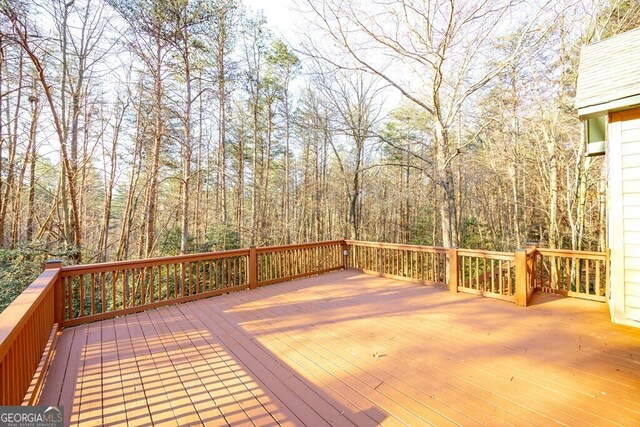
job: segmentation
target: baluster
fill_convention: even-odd
[[[73,294],[72,280],[71,276],[66,278],[67,300],[67,319],[69,320],[73,318],[72,298]]]
[[[141,269],[140,267],[140,287],[139,285],[140,291],[140,305],[144,305],[146,302],[146,293],[147,295],[146,288],[147,275],[146,272],[147,268],[146,267],[142,267]]]
[[[595,288],[596,294],[597,296],[601,296],[602,292],[601,288],[600,275],[600,263],[602,263],[598,260],[595,260],[595,268],[596,266],[595,275]]]
[[[90,287],[91,285],[90,294],[91,300],[90,304],[91,310],[91,315],[95,315],[95,274],[92,273],[90,276]]]
[[[117,281],[119,276],[118,272],[112,272],[111,275],[111,280],[112,302],[112,309],[114,312],[117,308]]]
[[[84,275],[80,275],[79,278],[79,301],[80,317],[84,316],[85,300],[85,290],[84,279]]]
[[[585,259],[584,261],[585,265],[585,293],[589,295],[591,295],[590,288],[590,264],[589,259]],[[595,290],[595,285],[594,288]]]
[[[100,276],[101,290],[101,313],[105,313],[107,311],[106,302],[106,273],[102,272]]]
[[[495,284],[495,260],[493,259],[491,259],[491,274],[491,292],[496,293]]]

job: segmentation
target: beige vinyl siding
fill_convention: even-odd
[[[636,131],[640,130],[640,120],[633,120],[633,116],[638,114],[633,112],[635,110],[631,110],[628,112],[622,112],[623,119],[626,122],[623,124],[622,131],[623,140],[626,138],[631,138],[632,140],[634,135],[637,137]],[[629,120],[625,120],[624,117],[626,115],[632,118]]]
[[[624,238],[626,242],[640,242],[640,232],[636,231],[630,232],[632,231],[625,231],[624,234]]]
[[[629,306],[633,306],[640,307],[640,297],[636,296],[627,296],[627,299],[626,297]]]
[[[622,160],[622,167],[625,168],[630,168],[635,166],[640,165],[640,154],[635,154],[637,155],[629,155],[625,156]]]
[[[639,308],[631,307],[627,307],[625,313],[626,317],[631,320],[638,322],[640,318],[640,310]]]
[[[631,217],[625,215],[623,218],[624,218],[624,227],[623,232],[630,231],[635,231],[640,230],[640,219],[633,218],[629,218]],[[624,206],[622,207],[625,211],[629,209],[628,207]]]
[[[640,282],[640,271],[638,270],[629,269],[627,264],[625,264],[625,274],[624,278],[626,286],[625,296],[629,294],[628,290],[635,289]],[[640,296],[640,294],[637,295]]]
[[[622,185],[623,237],[624,269],[624,312],[626,317],[633,320],[640,321],[640,108],[626,112],[615,114],[614,118],[619,120],[619,131],[618,136],[621,147],[620,153],[622,157],[622,169],[621,173]]]
[[[627,194],[623,201],[623,206],[640,206],[640,194],[632,193],[631,194]]]
[[[636,166],[637,167],[631,167],[623,168],[623,179],[627,182],[632,181],[636,181],[640,180],[640,167]],[[633,190],[633,188],[630,189]]]
[[[638,194],[638,190],[640,187],[640,180],[625,179],[624,174],[624,169],[623,172],[623,195],[632,194]],[[632,212],[632,207],[628,207],[629,212],[628,216],[625,211],[625,218],[633,219],[636,218],[640,218],[640,216],[634,216]]]
[[[629,141],[622,144],[622,154],[623,156],[640,154],[640,146],[638,146],[637,141],[633,139],[638,131],[630,132],[625,135],[624,132],[621,136],[623,141]],[[639,166],[637,165],[630,165],[630,167]]]
[[[640,270],[640,257],[627,256],[625,260],[625,267],[631,270]],[[625,239],[627,238],[625,232]]]

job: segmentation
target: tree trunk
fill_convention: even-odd
[[[198,136],[196,164],[196,172],[195,207],[192,213],[192,217],[194,222],[194,232],[197,243],[202,243],[204,239],[204,232],[201,225],[202,205],[202,176],[203,166],[202,162],[203,154],[203,97],[199,96],[198,115]],[[198,87],[198,92],[202,94],[202,69],[199,70]]]
[[[182,220],[181,245],[180,250],[181,254],[186,254],[188,250],[190,206],[190,189],[192,148],[191,143],[191,113],[192,105],[191,68],[189,53],[189,41],[186,35],[183,38],[183,56],[185,76],[186,92],[186,99],[184,116],[183,121],[184,130],[183,153],[183,184],[181,214]]]
[[[15,163],[16,159],[18,126],[22,98],[23,80],[23,52],[20,51],[18,70],[18,77],[16,91],[16,101],[14,117],[10,118],[9,97],[7,97],[6,109],[7,119],[7,129],[9,129],[7,140],[9,141],[8,154],[8,159],[5,188],[1,195],[2,201],[0,208],[0,246],[5,247],[5,224],[7,213],[7,209],[10,203],[11,196],[16,197],[17,192],[14,188]],[[22,183],[20,180],[17,187],[21,187]],[[13,130],[10,125],[13,120]],[[10,242],[12,248],[15,242]]]
[[[144,257],[150,257],[153,251],[155,244],[155,227],[158,196],[158,183],[160,160],[160,152],[162,141],[163,129],[162,106],[162,92],[163,92],[161,71],[162,61],[162,47],[159,35],[156,35],[156,61],[154,73],[153,106],[154,104],[154,129],[153,148],[150,171],[148,182],[148,188],[146,204],[146,236],[144,252]]]
[[[271,163],[271,151],[273,131],[273,112],[271,102],[267,107],[267,125],[266,146],[263,151],[263,161],[262,176],[263,180],[262,197],[262,211],[260,221],[261,240],[264,240],[268,231],[268,220],[267,220],[270,209],[269,208],[269,196],[268,194]]]
[[[12,223],[12,236],[11,241],[12,247],[18,246],[19,238],[19,230],[21,211],[21,203],[23,187],[27,166],[31,165],[30,178],[30,186],[28,215],[27,226],[27,230],[32,229],[28,233],[27,243],[29,242],[32,234],[33,222],[29,223],[32,213],[31,211],[33,203],[31,199],[32,198],[31,189],[35,176],[35,171],[36,135],[39,112],[36,94],[31,99],[31,112],[28,143],[25,152],[25,157],[21,168],[14,198],[14,206],[13,211],[14,217]],[[35,199],[35,191],[33,196]]]
[[[244,222],[244,167],[245,133],[245,119],[243,114],[240,120],[241,120],[241,128],[239,133],[238,148],[238,170],[236,204],[237,216],[236,220],[240,245],[243,246]]]
[[[40,111],[38,107],[39,99],[37,92],[37,87],[35,79],[33,85],[33,95],[31,120],[29,134],[29,143],[31,151],[29,157],[30,168],[29,173],[29,190],[26,229],[26,241],[31,243],[34,234],[35,210],[35,196],[36,174],[36,167],[37,153],[36,140],[37,124]]]
[[[448,130],[437,121],[435,125],[436,147],[436,161],[437,175],[441,189],[441,200],[439,206],[439,213],[441,222],[442,238],[442,243],[443,247],[456,247],[460,244],[457,239],[458,233],[456,221],[456,210],[455,187],[454,175],[448,158],[449,152],[449,139]]]
[[[257,217],[258,195],[258,173],[257,169],[258,161],[258,146],[259,142],[258,129],[258,101],[257,96],[252,102],[253,126],[253,155],[252,164],[253,162],[252,179],[253,183],[252,188],[252,193],[251,206],[252,210],[251,227],[251,245],[256,245]]]
[[[290,127],[289,96],[288,79],[284,86],[284,98],[285,120],[285,141],[284,164],[285,171],[284,176],[284,187],[283,204],[282,208],[284,216],[284,244],[291,244],[290,221],[290,167],[291,169],[290,160]]]
[[[224,56],[224,40],[219,48],[222,50],[218,57],[218,87],[219,117],[218,134],[220,161],[220,167],[219,171],[220,175],[221,205],[222,213],[222,223],[227,224],[228,220],[226,182],[226,129],[226,88]]]

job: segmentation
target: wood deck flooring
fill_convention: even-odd
[[[606,304],[537,294],[529,308],[520,308],[510,303],[464,294],[453,294],[438,288],[345,271],[163,308],[63,330],[38,404],[63,404],[70,425],[304,425],[308,426],[435,425],[564,425],[577,426],[640,425],[640,329],[610,324]]]

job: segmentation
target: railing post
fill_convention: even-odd
[[[526,307],[527,305],[527,249],[518,249],[515,253],[515,301],[518,306]]]
[[[448,260],[448,283],[450,292],[454,293],[458,293],[458,280],[459,276],[458,255],[458,248],[450,248],[447,255]]]
[[[528,262],[528,273],[530,276],[531,284],[531,288],[533,289],[537,288],[537,276],[536,272],[537,264],[537,243],[529,242],[526,246]],[[530,259],[528,258],[531,254]]]
[[[60,325],[63,320],[64,315],[63,293],[61,276],[62,260],[48,260],[45,266],[45,270],[49,270],[58,269],[58,276],[54,284],[54,323]]]
[[[253,245],[249,247],[249,289],[254,289],[257,287],[258,277],[258,273],[257,256],[256,247],[257,246]]]
[[[341,247],[341,251],[343,263],[343,270],[347,270],[348,268],[348,248],[347,241],[346,237],[342,240]]]

